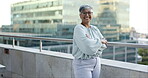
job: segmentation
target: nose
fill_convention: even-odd
[[[89,14],[87,13],[84,15],[89,16]]]

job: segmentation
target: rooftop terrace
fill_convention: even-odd
[[[11,37],[12,37],[13,41],[12,45],[8,44],[0,44],[0,64],[2,64],[3,66],[0,65],[0,78],[74,78],[72,64],[73,57],[71,54],[58,52],[43,50],[42,41],[42,40],[59,41],[63,41],[70,42],[73,40],[69,39],[64,39],[50,38],[28,37],[20,36],[4,35],[0,35],[0,36]],[[102,65],[101,78],[147,78],[148,76],[148,66],[144,65],[137,64],[125,62],[118,61],[106,59],[103,59],[102,57],[101,62],[102,60]],[[21,38],[32,39],[36,39],[40,41],[40,49],[25,47],[15,45],[15,38]],[[108,46],[122,46],[140,48],[148,48],[147,45],[138,44],[132,43],[125,43],[109,42]]]

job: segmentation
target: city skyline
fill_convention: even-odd
[[[135,28],[137,32],[144,33],[148,33],[148,25],[147,20],[148,22],[147,14],[148,16],[147,10],[148,6],[147,8],[147,0],[143,0],[143,2],[141,1],[136,1],[135,3],[135,0],[130,0],[130,27],[134,27]],[[2,10],[0,17],[0,22],[1,20],[0,25],[1,28],[1,25],[10,25],[11,23],[11,15],[10,11],[11,13],[10,7],[11,9],[11,4],[18,2],[26,1],[30,1],[28,0],[13,0],[9,1],[3,1],[3,3],[1,3],[0,8],[1,12]],[[6,7],[5,8],[5,9],[2,8]],[[144,6],[141,6],[142,5]]]

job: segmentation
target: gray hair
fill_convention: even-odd
[[[87,8],[93,9],[91,6],[87,5],[82,5],[81,7],[80,5],[79,12],[81,12],[85,9],[89,9]]]

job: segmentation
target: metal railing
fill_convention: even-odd
[[[30,39],[40,40],[40,46],[42,44],[42,40],[53,41],[57,41],[68,42],[72,42],[72,39],[56,38],[51,38],[37,37],[33,37],[27,36],[29,37],[25,36],[21,36],[17,35],[19,36],[9,35],[1,35],[0,33],[0,36],[5,37],[12,37],[13,39],[13,45],[11,46],[15,46],[14,42],[15,40],[15,38],[19,38]],[[130,43],[116,42],[108,42],[108,46],[113,46],[111,45],[118,46],[124,46],[131,47],[140,48],[144,48],[148,49],[148,44],[144,44]],[[40,49],[41,49],[41,48],[40,47]]]
[[[41,53],[42,49],[42,42],[43,40],[52,41],[57,41],[68,42],[72,42],[72,39],[68,39],[58,38],[50,38],[36,37],[25,36],[21,36],[7,35],[0,35],[0,36],[5,37],[12,37],[13,40],[12,45],[14,48],[15,44],[15,38],[20,38],[29,39],[33,39],[41,41],[40,42],[40,49],[39,47]],[[17,41],[17,46],[19,46],[19,41]],[[7,42],[7,41],[6,40],[6,42]]]
[[[128,58],[127,53],[128,55],[127,47],[132,47],[136,48],[135,54],[136,56],[135,55],[136,59],[135,57],[135,63],[137,63],[137,54],[138,56],[137,50],[138,52],[137,48],[144,48],[148,49],[148,45],[146,44],[141,44],[133,43],[129,43],[115,42],[108,42],[108,45],[106,46],[112,46],[112,55],[113,53],[112,59],[115,60],[116,60],[117,51],[116,53],[116,51],[117,47],[121,46],[119,47],[125,47],[123,48],[124,52],[124,61],[127,62],[127,56]],[[4,35],[0,34],[1,37],[11,37],[12,39],[12,45],[13,47],[18,46],[19,46],[19,40],[16,40],[16,38],[31,39],[35,40],[39,40],[39,46],[40,44],[39,49],[41,53],[43,49],[43,45],[42,41],[44,40],[49,41],[68,42],[72,43],[72,39],[68,39],[58,38],[51,38],[37,37],[24,36],[18,35],[5,35],[7,34]],[[66,51],[68,51],[64,53],[70,53],[71,49],[70,51],[70,47],[72,47],[72,45],[68,46]],[[14,43],[17,42],[16,44]],[[56,47],[58,47],[57,45]]]

